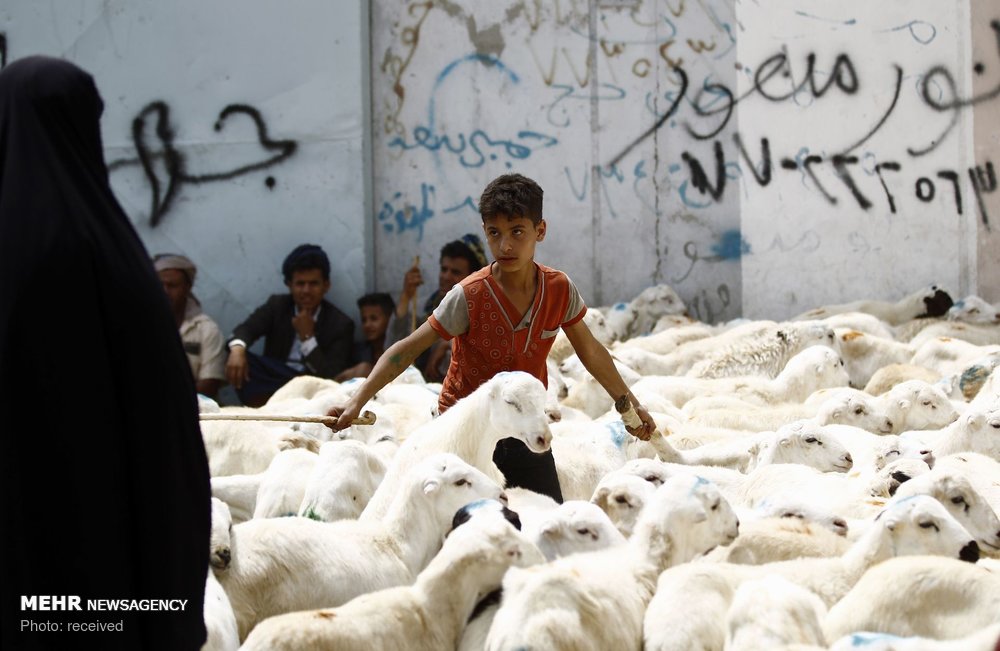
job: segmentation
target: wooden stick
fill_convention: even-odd
[[[201,420],[263,421],[301,422],[318,423],[331,426],[337,422],[338,417],[332,416],[277,415],[273,414],[231,413],[207,413],[199,415]],[[376,421],[376,414],[370,411],[364,411],[360,416],[352,421],[352,425],[373,425]]]
[[[412,307],[410,313],[410,329],[411,333],[415,331],[417,326],[416,324],[417,316],[417,295],[415,291],[412,297]],[[416,255],[414,258],[413,267],[419,268],[420,256]]]

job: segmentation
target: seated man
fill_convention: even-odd
[[[374,364],[386,349],[386,333],[395,310],[395,305],[390,295],[386,293],[369,293],[358,299],[357,304],[359,308],[364,340],[355,345],[352,360],[354,365],[338,374],[335,379],[339,381],[355,378],[367,377]]]
[[[177,325],[186,355],[193,374],[198,392],[215,400],[218,392],[225,379],[225,360],[223,338],[218,325],[202,311],[199,300],[191,293],[197,270],[193,262],[185,256],[176,254],[159,254],[153,257],[154,267],[160,278]]]
[[[419,267],[415,265],[405,273],[403,288],[399,301],[396,305],[395,316],[386,342],[387,346],[406,337],[431,314],[451,288],[473,272],[485,266],[487,261],[482,241],[475,234],[467,234],[460,239],[448,243],[440,250],[439,286],[425,301],[421,312],[414,314],[417,288],[424,282]],[[439,382],[443,380],[450,360],[450,342],[438,342],[416,360],[415,364],[429,382]]]
[[[307,374],[332,379],[349,365],[355,325],[350,318],[323,297],[331,286],[329,258],[318,245],[304,244],[291,251],[282,264],[283,277],[290,293],[273,295],[244,321],[236,327],[228,344],[230,351],[225,373],[245,405],[255,407],[262,405],[279,388],[295,376]],[[254,355],[246,349],[261,337],[265,338],[263,356]]]

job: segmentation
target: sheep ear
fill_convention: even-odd
[[[975,427],[979,427],[985,423],[985,415],[981,412],[973,412],[967,416],[967,421],[968,426]]]
[[[841,418],[843,414],[843,410],[839,408],[836,408],[831,414],[832,417],[837,419]]]
[[[440,482],[436,479],[426,479],[423,484],[423,490],[424,494],[429,494],[433,493],[438,490],[440,486]]]
[[[817,374],[822,374],[824,369],[823,365],[816,365],[815,369]]]
[[[909,409],[911,405],[910,401],[904,398],[897,401],[898,408],[905,410]]]
[[[607,505],[610,491],[607,487],[602,487],[595,492],[590,501],[604,510]]]
[[[790,438],[786,436],[785,436],[783,437],[782,437],[777,441],[779,445],[783,447],[787,447],[790,443]]]

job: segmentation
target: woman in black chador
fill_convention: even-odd
[[[90,75],[68,62],[43,56],[16,60],[0,72],[0,443],[0,476],[3,484],[0,648],[197,649],[206,637],[202,615],[210,523],[210,484],[192,376],[167,301],[145,249],[110,189],[98,122],[104,106]],[[89,600],[130,600],[123,605],[141,610],[99,610]],[[70,623],[111,627],[107,632],[70,632]],[[38,623],[56,624],[41,633]]]

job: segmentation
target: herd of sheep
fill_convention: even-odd
[[[584,369],[562,333],[549,355],[548,385],[522,372],[502,373],[437,417],[437,389],[412,368],[381,390],[367,406],[378,420],[335,433],[320,423],[203,419],[202,430],[212,474],[213,524],[205,610],[209,649],[654,650],[864,649],[993,651],[1000,647],[1000,321],[998,309],[973,295],[954,303],[940,287],[926,288],[897,302],[863,301],[820,308],[783,322],[741,320],[714,326],[690,320],[673,289],[659,284],[624,303],[587,311],[586,323],[611,352],[621,375],[658,424],[650,442],[629,436],[605,391]],[[202,398],[201,412],[298,416],[323,415],[346,400],[355,385],[302,376],[283,386],[261,410],[222,406]],[[497,440],[517,436],[534,452],[552,449],[565,503],[519,488],[507,488],[491,457]]]

